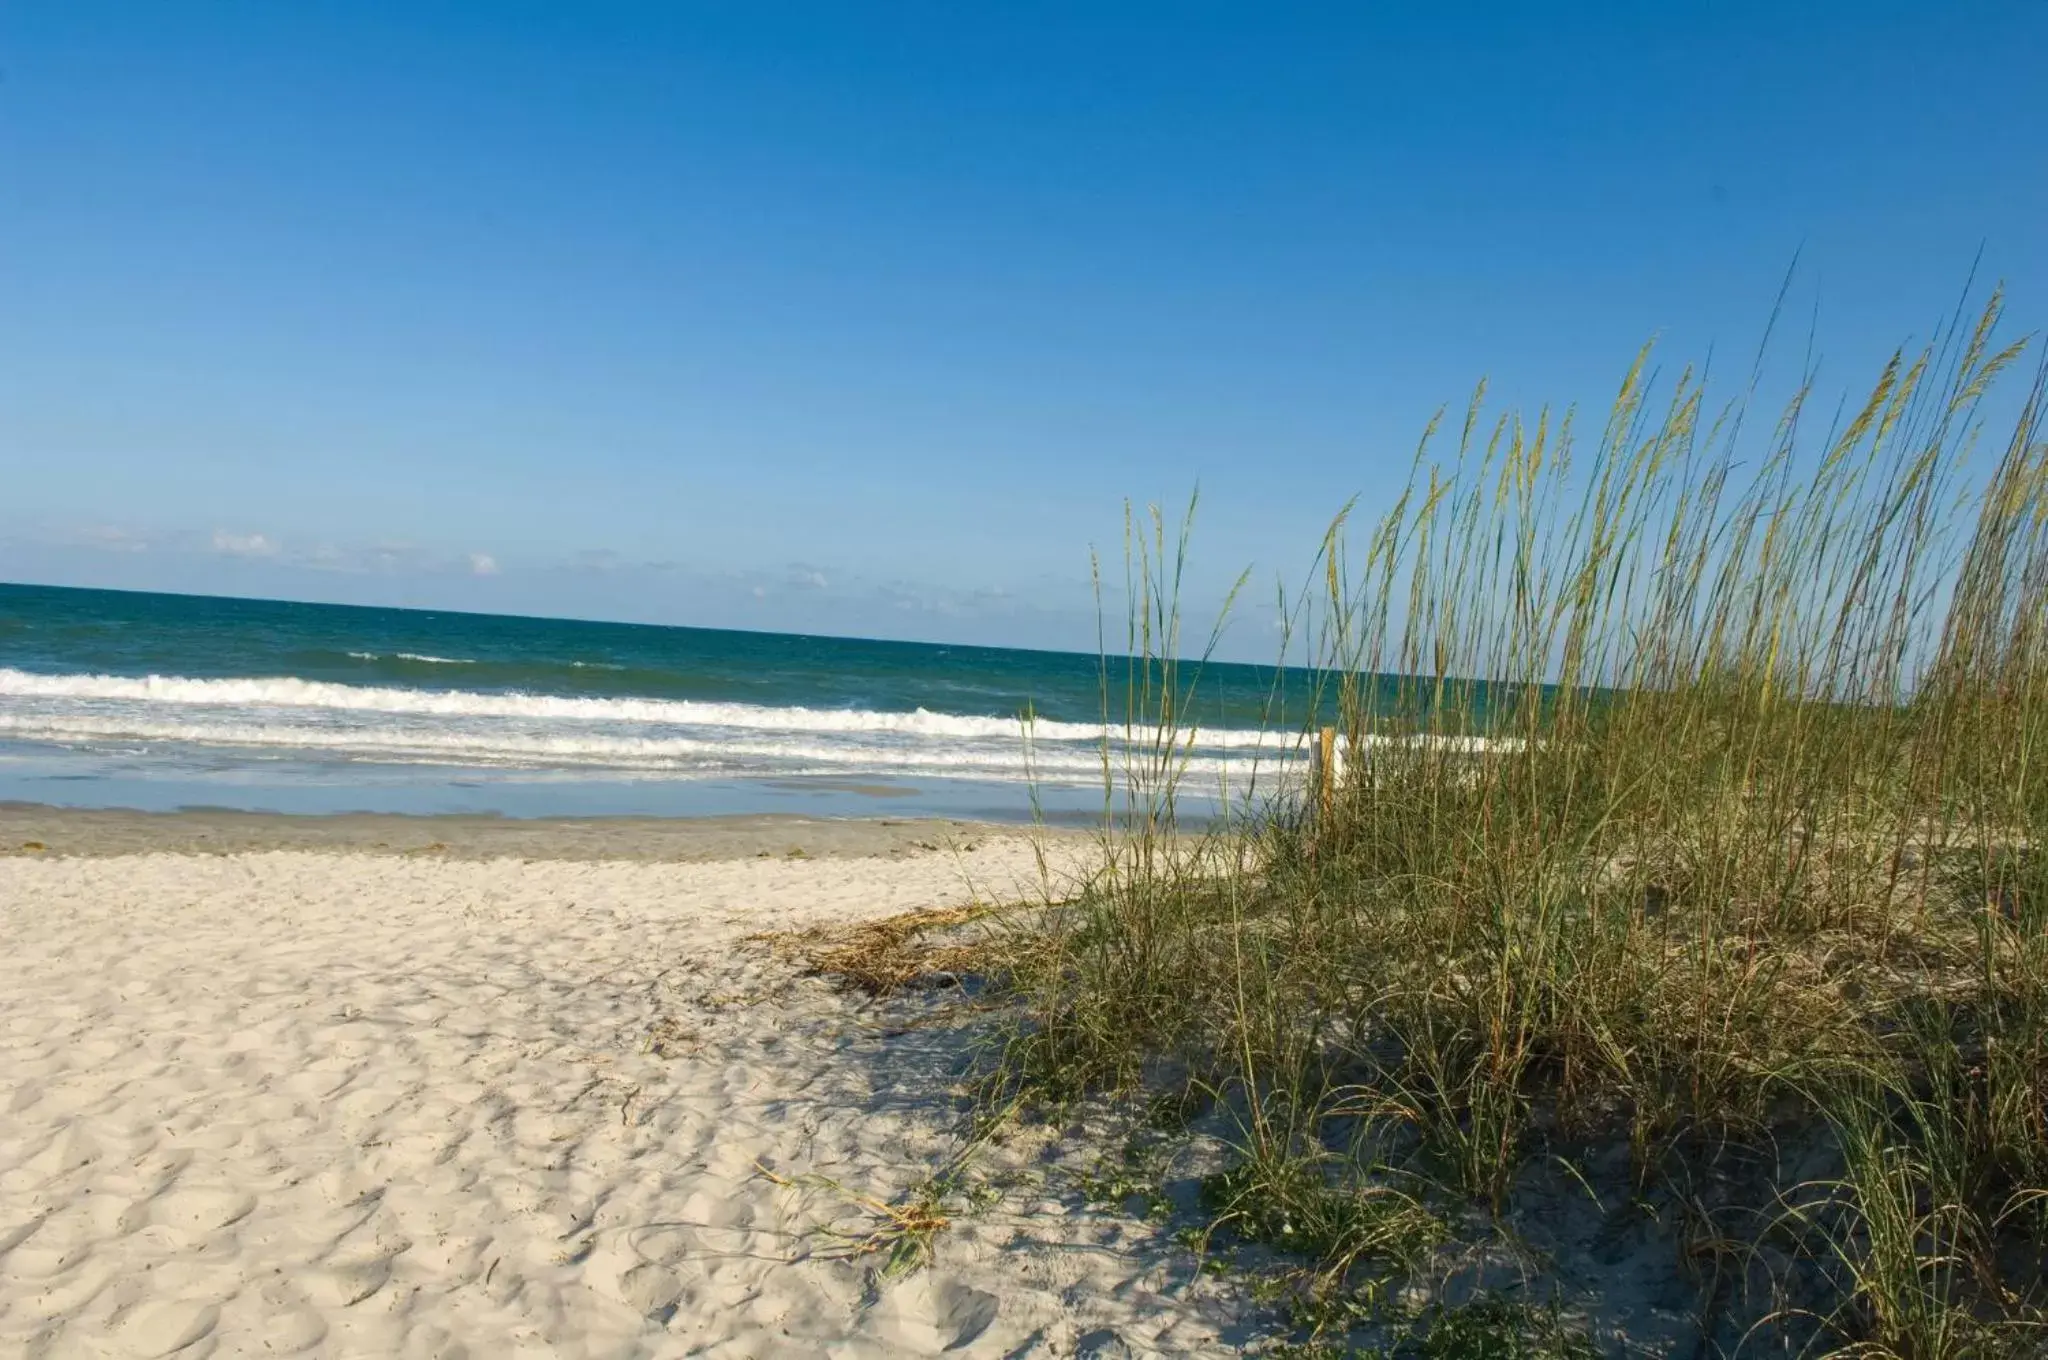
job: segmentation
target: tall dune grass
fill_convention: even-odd
[[[1821,411],[1809,381],[1765,429],[1746,392],[1723,404],[1691,370],[1656,382],[1646,349],[1590,439],[1573,413],[1490,417],[1481,395],[1425,440],[1407,491],[1360,537],[1340,518],[1321,548],[1311,592],[1283,604],[1343,732],[1343,774],[1331,809],[1275,784],[1253,821],[1198,835],[1175,828],[1175,734],[1198,709],[1178,630],[1179,543],[1157,518],[1135,536],[1129,712],[1114,715],[1142,739],[1106,773],[1134,808],[1093,891],[1053,915],[1018,982],[1027,1010],[1004,1071],[1012,1088],[1053,1095],[1183,1085],[1235,1112],[1242,1159],[1221,1216],[1246,1221],[1277,1200],[1337,1213],[1314,1250],[1339,1275],[1389,1231],[1385,1219],[1340,1210],[1424,1181],[1502,1211],[1531,1167],[1625,1145],[1635,1184],[1687,1199],[1690,1250],[1781,1241],[1823,1287],[1757,1307],[1757,1326],[1872,1355],[1932,1358],[2035,1348],[2048,1228],[2048,991],[2048,445],[2042,444],[2043,370],[2017,374],[2024,346],[2000,342],[1997,297],[1917,353],[1896,353],[1862,400]],[[1746,1204],[1694,1194],[1692,1170],[1736,1148],[1768,1150],[1802,1138],[1822,1142],[1825,1175],[1776,1170]],[[1986,403],[2001,379],[2011,419],[1985,429]]]

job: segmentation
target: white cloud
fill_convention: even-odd
[[[468,557],[469,568],[472,575],[481,577],[497,575],[501,569],[493,556],[487,553],[473,552]]]
[[[279,555],[280,547],[276,541],[261,533],[245,534],[236,534],[217,529],[212,536],[212,549],[217,553],[231,556],[254,558],[273,558]]]
[[[983,618],[1009,616],[1019,612],[1021,605],[1008,591],[997,587],[962,589],[904,581],[893,581],[876,586],[871,593],[877,601],[899,611],[958,618]]]

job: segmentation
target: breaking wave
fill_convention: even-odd
[[[912,710],[896,712],[686,700],[354,685],[289,677],[231,678],[34,673],[0,666],[0,737],[70,745],[142,744],[154,748],[235,748],[275,758],[295,753],[314,759],[728,775],[871,772],[1013,780],[1033,777],[1070,784],[1100,777],[1105,753],[1120,759],[1122,734],[1097,724]],[[1278,753],[1273,735],[1247,730],[1193,731],[1181,735],[1187,776],[1203,779]]]

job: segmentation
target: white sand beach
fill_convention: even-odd
[[[1024,836],[986,833],[949,849],[880,855],[636,863],[305,850],[219,854],[11,855],[0,863],[0,1355],[34,1356],[810,1356],[1231,1354],[1210,1287],[1140,1224],[1087,1212],[1026,1180],[941,1235],[933,1268],[877,1287],[872,1261],[838,1260],[822,1227],[861,1231],[873,1221],[836,1191],[780,1187],[760,1173],[820,1175],[884,1200],[921,1180],[957,1141],[960,1042],[946,1026],[903,1027],[875,1004],[798,973],[745,936],[1038,890],[1037,858]]]

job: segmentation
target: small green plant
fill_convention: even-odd
[[[1431,1306],[1416,1325],[1413,1336],[1394,1348],[1392,1355],[1413,1357],[1417,1360],[1601,1360],[1601,1350],[1581,1331],[1574,1327],[1555,1305],[1542,1306],[1490,1297],[1454,1307]]]
[[[1331,1277],[1341,1277],[1357,1264],[1367,1262],[1412,1267],[1449,1236],[1444,1224],[1412,1193],[1366,1176],[1346,1175],[1333,1180],[1325,1163],[1298,1157],[1268,1160],[1249,1158],[1203,1181],[1201,1201],[1211,1216],[1211,1231],[1226,1230],[1243,1240],[1272,1246],[1307,1257]]]
[[[1119,1209],[1134,1208],[1142,1217],[1162,1221],[1171,1214],[1172,1204],[1161,1183],[1160,1150],[1156,1144],[1133,1140],[1127,1141],[1117,1159],[1100,1161],[1094,1170],[1079,1176],[1079,1185],[1085,1200],[1091,1207]]]
[[[1260,1354],[1292,1360],[1602,1360],[1602,1350],[1557,1308],[1489,1296],[1455,1306],[1434,1304],[1402,1314],[1387,1304],[1361,1304],[1348,1300],[1293,1311],[1295,1326],[1315,1332],[1308,1340],[1276,1343]],[[1332,1339],[1322,1333],[1373,1325],[1384,1331],[1390,1322],[1398,1334],[1394,1339],[1361,1345]]]
[[[1291,1326],[1316,1338],[1343,1334],[1399,1317],[1400,1310],[1393,1297],[1394,1276],[1370,1275],[1335,1283],[1310,1281],[1306,1288],[1297,1289],[1289,1301],[1288,1316]]]

